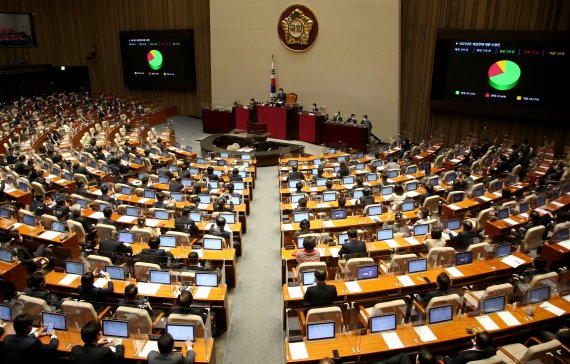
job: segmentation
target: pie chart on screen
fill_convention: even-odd
[[[163,58],[161,53],[157,50],[152,50],[148,52],[147,56],[147,60],[150,68],[154,70],[158,70],[162,67],[163,63]]]
[[[503,91],[509,90],[513,88],[518,84],[521,74],[521,70],[519,66],[514,62],[507,60],[501,60],[492,64],[488,71],[489,83],[492,87],[498,90]]]

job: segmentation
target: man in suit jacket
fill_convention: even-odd
[[[58,341],[56,334],[52,333],[50,343],[44,344],[37,338],[46,335],[45,331],[41,329],[30,335],[32,329],[33,317],[28,314],[20,314],[14,320],[13,327],[16,335],[7,335],[2,344],[3,353],[6,364],[41,363],[50,362],[54,357],[57,351]]]
[[[105,272],[105,278],[108,283],[107,288],[103,288],[95,287],[94,284],[95,278],[93,272],[85,272],[81,278],[81,285],[77,286],[77,290],[80,296],[80,299],[92,303],[98,303],[105,302],[107,296],[110,296],[113,292],[114,287],[113,283],[110,279],[109,273]]]
[[[373,362],[373,364],[412,364],[409,355],[406,353],[400,353],[381,361]],[[415,362],[417,364],[435,364],[435,356],[432,352],[427,349],[423,349],[417,354]]]
[[[144,262],[158,264],[162,267],[166,267],[170,261],[174,258],[173,254],[163,249],[159,249],[160,239],[157,237],[153,237],[148,241],[149,248],[143,249],[139,255],[140,259]]]
[[[349,236],[349,241],[345,243],[342,247],[339,252],[339,256],[343,257],[342,256],[346,254],[351,254],[366,253],[367,250],[365,242],[357,239],[357,230],[351,227],[347,232],[348,238]]]
[[[478,242],[478,232],[474,230],[471,221],[465,219],[462,224],[463,231],[456,235],[450,238],[450,242],[452,246],[454,246],[457,252],[462,252],[466,251],[469,246],[470,245]],[[445,232],[449,234],[449,230],[447,228]]]
[[[84,346],[77,345],[72,348],[71,355],[74,364],[110,364],[119,362],[124,357],[125,345],[116,345],[114,352],[110,347],[102,346],[110,342],[105,338],[101,338],[99,326],[96,321],[89,321],[81,330],[81,337],[84,343]],[[118,342],[115,341],[110,343],[115,344]]]
[[[56,295],[45,289],[46,282],[45,277],[42,273],[38,271],[31,274],[27,279],[28,287],[23,291],[24,295],[41,299],[43,299],[48,305],[53,306],[58,309],[61,307],[62,300]]]
[[[117,240],[116,235],[108,239],[100,240],[99,245],[99,255],[105,256],[110,258],[114,262],[117,258],[116,254],[132,254],[132,247],[124,245],[126,244]]]
[[[305,293],[304,298],[304,305],[307,307],[314,307],[331,306],[338,297],[337,291],[335,286],[325,284],[327,275],[325,270],[317,270],[315,273],[316,285],[308,288]]]
[[[305,178],[303,173],[299,171],[297,166],[292,166],[292,172],[289,174],[288,179],[289,180],[304,180]]]
[[[444,357],[444,364],[464,364],[468,362],[476,361],[488,358],[496,354],[496,350],[492,344],[492,340],[490,335],[487,331],[477,332],[474,342],[474,347],[460,352],[458,355],[452,358],[448,357]]]
[[[194,363],[196,354],[193,350],[193,344],[190,340],[185,342],[186,350],[186,357],[181,353],[173,353],[172,351],[174,347],[174,338],[169,334],[165,332],[158,340],[158,346],[159,352],[155,351],[151,351],[147,356],[148,364],[190,364]]]

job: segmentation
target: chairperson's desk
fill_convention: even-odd
[[[457,352],[457,345],[467,347],[469,340],[473,337],[474,333],[486,330],[477,318],[465,315],[460,315],[447,322],[416,327],[408,324],[404,326],[399,325],[395,332],[402,343],[401,347],[390,347],[395,344],[393,338],[389,339],[380,334],[370,334],[360,335],[360,333],[351,332],[344,334],[337,334],[333,340],[323,340],[309,341],[303,337],[303,343],[291,343],[296,346],[305,346],[307,357],[292,359],[290,345],[285,341],[287,363],[302,363],[315,362],[325,357],[331,357],[333,347],[337,350],[342,360],[368,360],[374,358],[387,357],[405,351],[418,351],[426,347],[438,354],[452,354]],[[493,330],[489,330],[494,337],[496,346],[503,345],[513,340],[523,340],[534,335],[540,329],[551,326],[568,319],[570,311],[570,297],[561,298],[557,296],[550,299],[547,304],[540,305],[535,307],[533,316],[529,316],[528,307],[508,308],[504,313],[515,320],[507,324],[497,312],[486,316],[497,326]],[[554,306],[562,310],[559,316],[546,309],[547,305]],[[472,330],[472,334],[467,333],[467,329]],[[303,352],[296,347],[295,352]],[[427,337],[432,332],[432,338]]]
[[[324,138],[323,142],[328,145],[340,142],[346,144],[348,147],[363,150],[367,147],[371,128],[353,124],[337,123],[327,121],[324,125]]]

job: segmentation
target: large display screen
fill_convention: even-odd
[[[34,47],[36,44],[33,14],[29,13],[16,13],[0,12],[0,47]]]
[[[561,120],[569,116],[568,108],[565,104],[570,96],[568,85],[570,81],[570,32],[522,32],[500,31],[458,31],[440,30],[437,34],[436,48],[433,67],[431,97],[430,107],[435,110],[453,111],[528,118],[543,118]]]
[[[126,31],[120,32],[120,41],[124,81],[127,86],[137,87],[195,90],[195,54],[193,29],[185,30],[160,30],[138,31]]]

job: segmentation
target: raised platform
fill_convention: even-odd
[[[257,162],[257,166],[266,166],[277,165],[280,157],[286,154],[299,154],[304,153],[304,146],[295,144],[267,140],[267,134],[263,133],[254,134],[236,130],[231,131],[233,132],[222,134],[215,134],[205,138],[200,141],[202,156],[209,152],[219,153],[228,152],[234,155],[250,154],[256,158]],[[254,149],[251,152],[230,150],[226,147],[235,143],[239,144],[241,148],[249,147]]]

